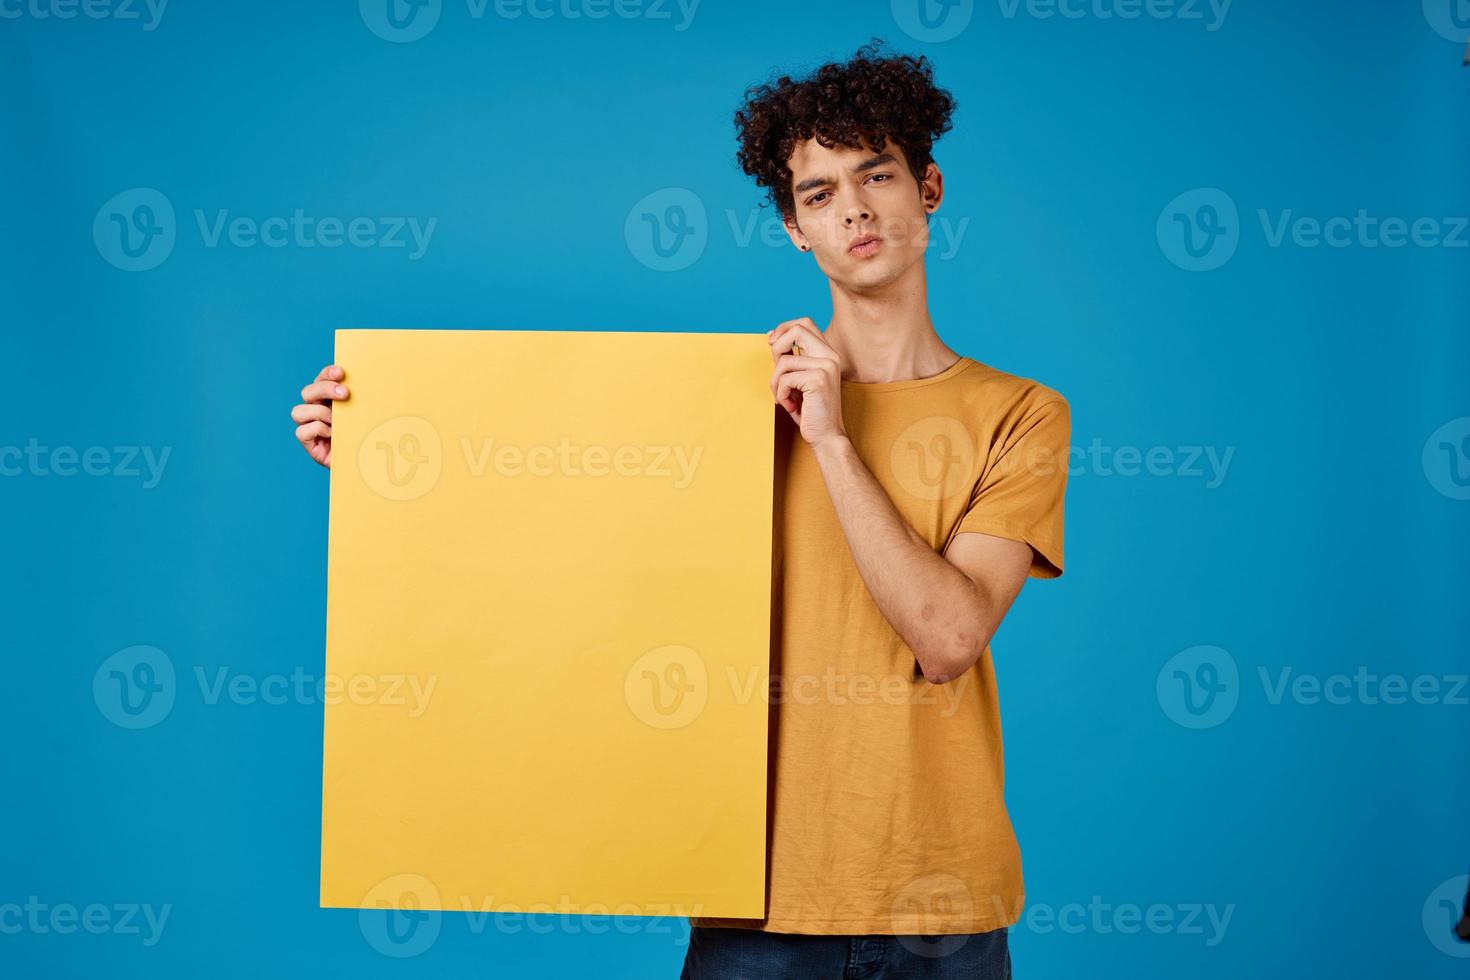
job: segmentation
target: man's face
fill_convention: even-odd
[[[870,291],[897,280],[922,260],[929,239],[927,216],[937,208],[942,194],[942,178],[936,165],[931,163],[922,183],[914,178],[899,147],[890,140],[884,150],[824,147],[811,138],[798,146],[790,159],[795,214],[784,222],[792,242],[811,251],[827,277],[855,291]]]

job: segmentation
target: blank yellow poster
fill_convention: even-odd
[[[773,436],[770,350],[761,334],[352,330],[337,332],[337,355],[352,396],[334,407],[330,505],[321,890],[322,906],[752,917],[763,915]]]

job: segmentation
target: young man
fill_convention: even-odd
[[[1004,803],[1000,718],[989,641],[1027,578],[1060,576],[1069,405],[1056,391],[959,355],[941,341],[927,312],[925,260],[929,218],[941,205],[944,181],[930,150],[950,125],[954,100],[935,85],[927,59],[882,55],[871,45],[846,62],[750,89],[736,116],[740,164],[770,195],[796,248],[811,254],[830,285],[833,313],[825,331],[803,316],[769,332],[778,415],[768,892],[767,916],[760,920],[694,919],[684,978],[1010,977],[1007,928],[1019,918],[1023,897],[1019,852]],[[298,438],[319,463],[330,465],[330,402],[347,396],[342,369],[329,365],[292,411]]]

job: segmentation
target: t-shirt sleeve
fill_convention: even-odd
[[[1029,575],[1039,578],[1056,578],[1063,573],[1063,517],[1070,431],[1070,409],[1065,399],[1052,391],[1018,408],[1012,421],[997,432],[995,446],[954,533],[978,532],[1023,542],[1034,550]]]

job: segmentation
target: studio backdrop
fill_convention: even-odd
[[[929,58],[959,109],[934,154],[946,181],[926,260],[935,328],[955,351],[1063,391],[1072,408],[1065,578],[1029,586],[992,645],[1005,718],[1006,798],[1022,849],[1028,902],[1010,936],[1020,977],[1461,977],[1470,969],[1470,946],[1453,937],[1470,870],[1470,380],[1470,182],[1470,68],[1461,68],[1470,15],[1464,0],[1388,3],[1072,0],[888,0],[765,4],[719,0],[455,0],[224,4],[181,0],[0,0],[0,510],[4,523],[0,975],[11,977],[675,977],[690,930],[683,917],[320,909],[322,797],[328,478],[296,445],[287,411],[332,352],[338,328],[764,332],[782,320],[831,315],[825,282],[736,164],[732,113],[748,84],[846,56],[872,38]]]

